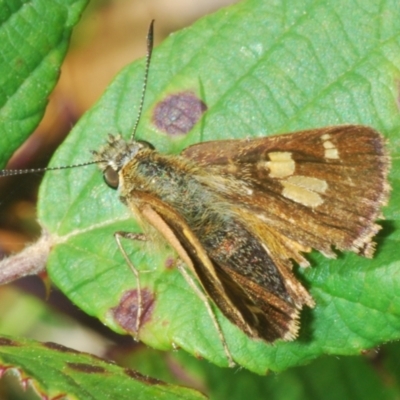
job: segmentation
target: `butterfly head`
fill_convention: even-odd
[[[135,140],[134,139],[128,140],[123,139],[121,135],[114,136],[110,134],[108,138],[107,144],[102,147],[99,151],[93,151],[94,162],[98,164],[103,173],[104,179],[108,186],[112,188],[117,189],[119,185],[119,171],[130,161],[135,158],[140,151],[144,149],[151,149],[155,148],[148,142]]]

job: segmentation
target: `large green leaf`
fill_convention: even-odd
[[[203,395],[191,389],[169,385],[155,379],[147,377],[135,371],[120,367],[111,362],[89,354],[79,352],[51,342],[42,343],[24,339],[11,339],[7,337],[0,337],[0,377],[7,372],[18,376],[22,385],[32,386],[41,398],[80,399],[84,400],[93,399],[99,400],[104,399],[148,399],[152,398],[163,399],[185,399],[189,400],[204,399]]]
[[[82,12],[89,0],[0,0],[0,149],[0,164],[4,165],[13,153],[26,139],[42,118],[47,104],[47,98],[57,81],[59,76],[61,64],[66,52],[73,26],[77,23]]]
[[[283,1],[248,0],[202,19],[191,27],[171,36],[154,52],[143,118],[137,136],[151,142],[162,152],[178,152],[188,144],[205,140],[256,136],[343,123],[363,123],[376,128],[389,138],[394,158],[399,153],[398,130],[400,126],[397,101],[400,58],[400,9],[396,1],[358,1],[339,0],[335,2],[302,0],[290,5]],[[279,370],[301,364],[322,354],[357,354],[362,350],[386,341],[400,338],[400,300],[398,296],[400,285],[398,241],[399,161],[394,159],[391,180],[393,187],[392,201],[384,211],[387,221],[378,239],[379,245],[374,259],[367,260],[352,254],[341,254],[337,260],[329,260],[316,253],[310,257],[313,268],[295,271],[316,299],[316,309],[302,312],[300,337],[293,342],[270,345],[249,338],[218,314],[229,347],[236,362],[253,371],[264,374],[268,369]],[[54,246],[48,266],[51,278],[72,300],[88,313],[96,316],[116,331],[125,331],[116,319],[116,307],[129,298],[134,300],[135,279],[117,248],[112,234],[119,230],[140,232],[140,228],[124,205],[119,202],[117,193],[105,186],[96,166],[48,173],[41,189],[39,209],[41,225],[50,232]],[[152,246],[147,243],[124,243],[132,261],[139,269],[153,271],[140,276],[150,308],[140,332],[140,339],[155,348],[170,349],[177,346],[220,365],[228,365],[220,340],[203,305],[175,268],[170,268],[173,252],[162,245]],[[121,72],[95,107],[83,117],[54,158],[52,165],[66,165],[90,160],[90,150],[97,150],[104,142],[108,133],[130,134],[137,114],[144,67],[143,61],[131,65]],[[168,135],[156,129],[152,117],[154,106],[168,95],[188,90],[201,98],[209,109],[202,120],[188,135]],[[132,313],[121,314],[132,325]]]

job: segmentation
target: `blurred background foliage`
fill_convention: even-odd
[[[400,399],[400,346],[395,342],[356,357],[323,357],[304,367],[297,367],[280,374],[261,377],[243,370],[224,370],[180,352],[162,353],[135,344],[130,337],[122,337],[110,331],[96,320],[82,313],[60,293],[53,288],[48,300],[43,282],[38,277],[30,277],[0,288],[0,334],[23,336],[43,341],[52,341],[77,349],[113,359],[121,365],[129,366],[151,376],[198,389],[216,399],[241,399],[245,397],[255,399]],[[122,67],[145,54],[145,38],[149,22],[154,17],[157,22],[155,44],[159,43],[170,33],[190,24],[200,17],[235,1],[229,0],[206,0],[199,2],[184,0],[97,0],[90,3],[74,31],[69,51],[63,64],[61,77],[52,95],[43,121],[26,143],[17,151],[9,164],[9,168],[32,168],[47,165],[51,155],[83,113],[95,103],[114,76]],[[35,219],[35,205],[40,174],[0,180],[0,251],[3,256],[19,251],[41,234]],[[13,378],[1,378],[0,383],[0,399],[18,399],[37,398],[35,393],[25,392]]]

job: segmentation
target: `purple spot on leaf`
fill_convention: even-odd
[[[165,99],[158,103],[154,109],[153,116],[153,122],[159,130],[161,130],[171,135],[187,134],[199,120],[207,108],[206,104],[192,92],[188,91],[168,95]]]
[[[175,258],[172,257],[168,257],[165,261],[165,268],[168,269],[172,269],[176,266],[176,262]]]
[[[154,306],[155,299],[152,292],[146,289],[141,289],[141,296],[138,296],[138,290],[130,290],[125,292],[122,297],[118,306],[111,309],[114,318],[119,325],[127,332],[133,334],[137,334],[136,329],[137,317],[139,301],[142,301],[142,313],[139,325],[139,329],[144,324],[150,321]]]

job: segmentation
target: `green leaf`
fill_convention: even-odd
[[[244,398],[256,399],[327,400],[358,400],[393,399],[398,398],[400,386],[398,360],[400,347],[400,343],[392,343],[370,352],[364,356],[342,357],[334,356],[323,356],[306,366],[296,367],[280,373],[266,376],[259,376],[243,369],[222,369],[203,360],[198,360],[183,352],[163,353],[143,347],[130,353],[124,352],[118,361],[146,375],[160,377],[167,382],[175,384],[186,384],[190,381],[192,386],[199,388],[212,399],[242,400]]]
[[[77,23],[88,0],[56,0],[52,1],[42,0],[0,0],[0,7],[0,146],[2,150],[0,154],[0,164],[4,165],[16,149],[23,143],[40,121],[44,113],[47,103],[47,98],[57,82],[59,76],[61,63],[66,53],[73,26]]]
[[[337,260],[328,260],[318,253],[311,256],[312,268],[296,271],[316,300],[316,309],[302,312],[300,337],[292,342],[269,344],[252,340],[218,314],[226,340],[236,362],[244,367],[261,374],[270,369],[277,371],[302,364],[323,354],[358,354],[361,350],[400,337],[399,267],[399,161],[399,111],[397,102],[400,59],[400,11],[397,1],[358,1],[339,0],[335,2],[303,0],[289,6],[283,1],[247,0],[202,19],[189,28],[172,35],[154,51],[144,111],[137,136],[152,143],[161,152],[176,153],[189,144],[205,140],[257,136],[344,123],[363,123],[378,129],[389,139],[393,158],[391,180],[393,187],[392,201],[384,211],[387,220],[378,238],[378,250],[373,260],[367,260],[352,254],[341,254]],[[51,234],[54,246],[47,266],[52,279],[82,310],[98,317],[114,330],[124,332],[116,317],[116,308],[128,293],[134,297],[135,279],[116,246],[112,234],[118,230],[141,232],[130,211],[118,201],[118,195],[104,184],[96,166],[48,173],[41,188],[39,211],[41,224]],[[225,353],[204,306],[173,265],[174,253],[162,245],[152,246],[147,243],[129,242],[124,245],[134,265],[151,273],[141,274],[141,286],[147,297],[149,309],[139,336],[144,343],[159,349],[170,349],[177,346],[222,366],[227,366]],[[83,117],[54,158],[52,165],[67,165],[90,160],[90,150],[97,150],[105,141],[108,133],[121,133],[128,138],[136,118],[144,70],[144,61],[129,66],[121,72],[95,107]],[[155,105],[169,95],[178,92],[192,92],[203,100],[209,109],[201,121],[188,135],[168,135],[155,128],[152,117]],[[123,314],[131,328],[134,322],[133,311]]]
[[[93,399],[147,399],[151,398],[164,399],[205,399],[203,395],[191,389],[176,386],[168,385],[161,381],[146,377],[135,371],[120,367],[109,361],[101,359],[95,356],[79,352],[51,342],[42,343],[24,339],[11,339],[7,337],[0,337],[0,377],[7,372],[19,375],[21,382],[29,377],[29,382],[41,396],[48,398]]]

